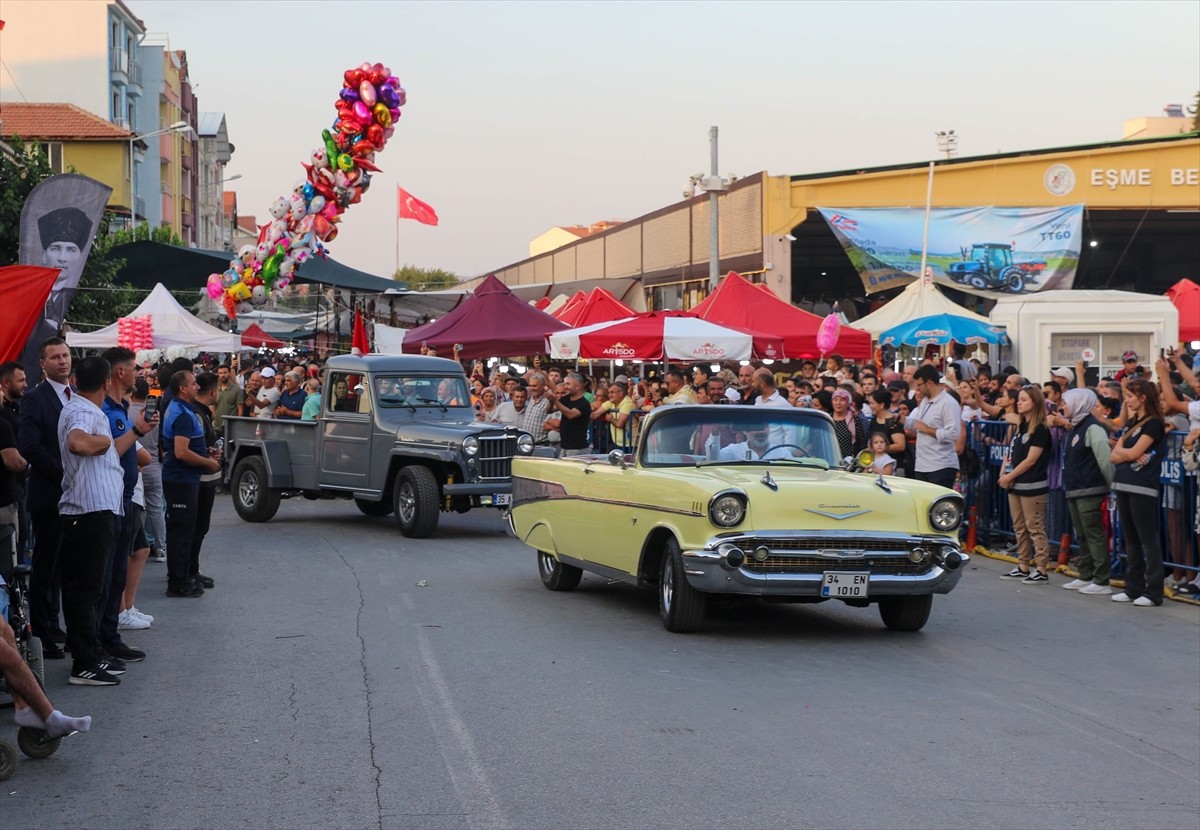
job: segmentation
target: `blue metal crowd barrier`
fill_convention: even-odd
[[[1197,475],[1184,470],[1181,457],[1184,434],[1176,429],[1167,435],[1167,449],[1161,464],[1161,492],[1158,515],[1159,536],[1167,571],[1178,569],[1194,572],[1200,570],[1200,538],[1196,526],[1198,483]],[[977,453],[981,463],[979,475],[961,484],[967,506],[975,509],[977,534],[986,545],[995,538],[1010,540],[1014,537],[1006,492],[996,484],[1008,454],[1007,440],[1009,425],[1002,421],[976,421],[969,424],[968,446]],[[1052,429],[1050,489],[1046,515],[1050,560],[1054,561],[1063,536],[1067,537],[1072,551],[1078,550],[1062,484],[1062,474],[1066,445],[1067,430]],[[1114,498],[1110,496],[1108,503],[1108,533],[1115,577],[1121,575],[1125,568],[1123,538]]]

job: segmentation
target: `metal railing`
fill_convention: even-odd
[[[1184,434],[1178,430],[1167,433],[1165,454],[1161,461],[1158,530],[1166,572],[1177,569],[1193,572],[1200,571],[1200,536],[1196,529],[1198,477],[1184,470],[1181,457]],[[969,509],[975,509],[977,533],[982,543],[990,544],[995,537],[1004,540],[1014,539],[1007,492],[995,484],[1007,456],[1006,438],[1009,426],[1006,422],[979,421],[971,423],[968,444],[978,455],[981,463],[979,475],[960,484]],[[1051,561],[1055,561],[1064,538],[1073,554],[1078,549],[1062,483],[1067,430],[1052,429],[1050,484],[1046,513],[1046,531]],[[1114,496],[1109,495],[1106,506],[1106,529],[1115,577],[1123,574],[1125,569],[1123,536]]]

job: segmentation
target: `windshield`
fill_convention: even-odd
[[[374,378],[375,392],[378,405],[383,408],[406,407],[471,407],[472,401],[463,376],[424,376],[378,376]]]
[[[645,466],[691,466],[703,464],[814,462],[833,466],[839,463],[837,443],[832,424],[825,418],[788,409],[763,407],[697,406],[693,407],[672,407],[660,414],[647,425],[641,442],[641,463]]]

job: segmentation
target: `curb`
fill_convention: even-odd
[[[1173,601],[1200,607],[1200,596],[1185,595],[1177,593],[1169,587],[1164,587],[1164,598]],[[1010,555],[993,551],[981,545],[977,545],[973,553],[989,558],[1014,564],[1018,562],[1018,558]],[[1078,579],[1078,572],[1066,565],[1059,565],[1051,569],[1054,573],[1058,573]],[[1114,579],[1109,581],[1113,587],[1124,588],[1124,580]]]

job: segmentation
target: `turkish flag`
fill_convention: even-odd
[[[0,296],[4,296],[4,302],[0,304],[0,362],[18,359],[27,340],[42,316],[44,307],[60,271],[59,269],[37,266],[13,265],[0,268]]]
[[[356,310],[354,320],[352,338],[352,343],[351,354],[356,355],[362,355],[370,352],[369,342],[367,336],[365,326],[362,319],[361,312]]]
[[[398,218],[405,219],[414,219],[424,224],[436,226],[439,220],[435,210],[428,204],[414,197],[402,188],[397,185],[398,203]]]

